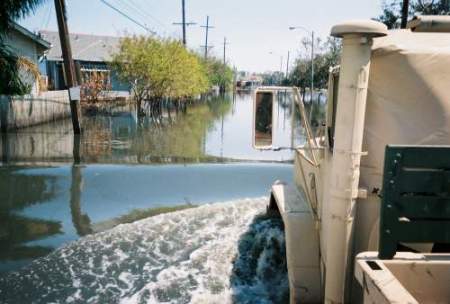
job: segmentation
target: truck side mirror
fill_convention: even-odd
[[[274,94],[272,91],[256,91],[254,99],[253,116],[254,116],[253,135],[254,135],[253,146],[257,149],[266,149],[272,147],[273,135],[273,116]]]

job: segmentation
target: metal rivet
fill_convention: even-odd
[[[392,232],[388,229],[386,229],[385,232],[386,234],[390,234]]]

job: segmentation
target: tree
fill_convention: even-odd
[[[145,101],[149,103],[151,109],[157,109],[160,105],[163,98],[169,98],[177,100],[182,100],[196,96],[206,91],[208,87],[208,82],[204,68],[195,54],[189,51],[178,41],[153,37],[132,37],[124,38],[121,42],[118,53],[113,55],[112,67],[116,70],[120,79],[131,84],[140,114],[143,114],[142,110],[142,102]]]
[[[410,0],[409,8],[408,13],[408,19],[410,19],[416,15],[450,15],[450,0]],[[381,15],[376,19],[385,24],[390,29],[399,28],[402,14],[401,13],[403,2],[402,0],[391,0],[383,2],[383,11]]]
[[[315,43],[316,46],[314,60],[314,84],[315,88],[326,88],[328,81],[328,75],[330,67],[338,65],[340,60],[341,44],[339,40],[330,37],[323,43],[319,38]],[[301,55],[297,58],[292,70],[285,83],[301,87],[303,92],[304,92],[307,87],[310,87],[311,79],[311,58],[307,55]],[[310,40],[304,39],[303,44],[305,47],[305,54],[309,54],[311,52],[307,49],[311,45]]]
[[[206,59],[201,59],[203,64],[206,71],[210,86],[219,86],[221,89],[223,91],[231,85],[233,81],[233,75],[234,77],[233,71],[229,66],[225,64],[219,59],[212,57]]]
[[[28,67],[33,70],[29,63],[20,58],[11,51],[4,43],[4,38],[8,33],[11,28],[13,21],[26,16],[32,12],[41,4],[46,0],[4,0],[0,2],[0,83],[0,94],[15,95],[22,95],[27,93],[31,89],[21,80],[19,71],[22,66]]]
[[[282,73],[279,71],[276,71],[272,72],[266,72],[261,74],[262,80],[262,84],[265,85],[279,85],[280,83],[280,81],[283,77]]]

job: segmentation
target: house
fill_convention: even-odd
[[[37,66],[43,58],[51,46],[50,42],[46,41],[39,35],[37,35],[27,29],[16,23],[12,23],[12,27],[9,33],[4,38],[4,43],[16,54],[20,57],[24,57]],[[32,87],[31,94],[35,94],[39,93],[39,83],[40,79],[35,79],[37,78],[25,72],[21,74],[21,79]]]
[[[120,95],[127,95],[130,89],[129,85],[121,83],[118,79],[116,74],[110,68],[108,63],[112,61],[112,54],[119,49],[120,37],[103,36],[73,33],[69,35],[71,44],[72,56],[75,64],[78,80],[82,87],[93,81],[100,81],[104,91],[113,91]],[[58,31],[40,31],[40,35],[52,44],[52,47],[46,55],[45,63],[41,72],[47,75],[50,89],[55,90],[66,88],[63,70],[63,60]]]
[[[45,56],[51,47],[51,43],[44,39],[41,35],[37,35],[16,23],[11,23],[11,30],[3,38],[4,43],[12,52],[22,59],[26,59],[27,63],[19,69],[19,74],[22,82],[30,86],[31,90],[29,94],[21,95],[0,95],[0,128],[3,133],[9,130],[14,130],[70,117],[71,113],[70,109],[69,98],[67,90],[47,92],[45,83],[46,77],[39,73],[38,68],[42,63]],[[2,141],[3,150],[8,152],[9,156],[16,153],[7,149],[7,141]],[[5,159],[7,153],[3,153],[3,159]]]

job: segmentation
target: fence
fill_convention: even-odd
[[[61,91],[53,91],[43,92],[38,95],[10,96],[0,95],[0,124],[2,132],[23,128],[70,117],[71,113],[68,92],[66,89]]]

